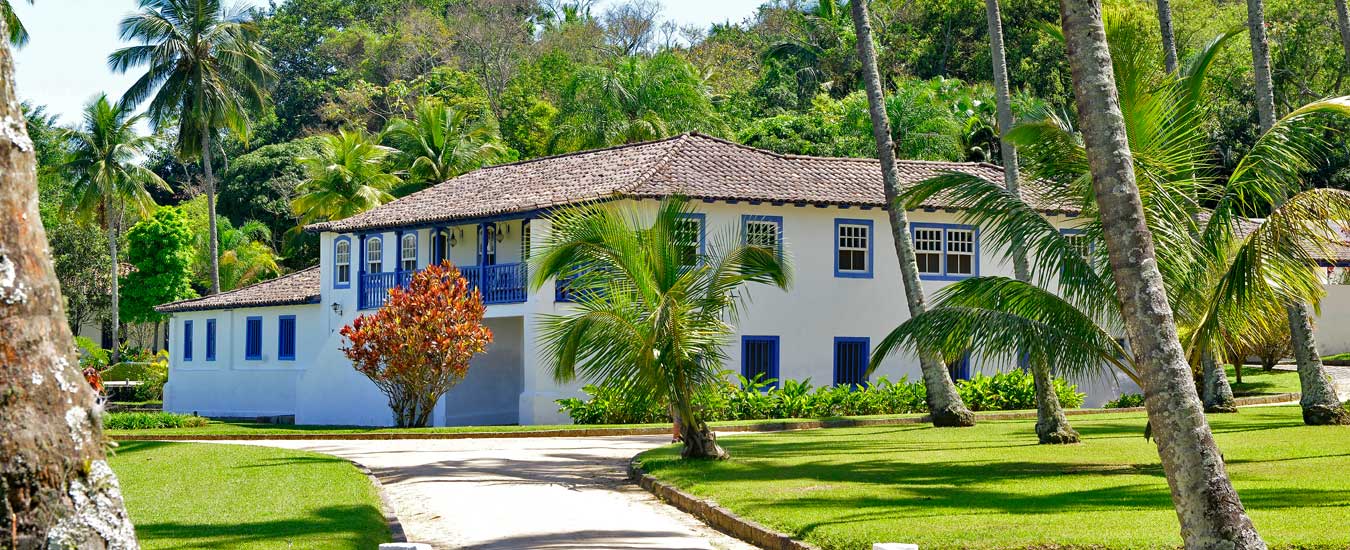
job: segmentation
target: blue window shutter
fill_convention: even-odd
[[[863,337],[835,337],[834,342],[834,385],[857,387],[865,386],[868,381],[867,369],[870,350],[870,339]]]
[[[205,359],[208,361],[214,361],[216,358],[216,319],[208,319],[206,322],[206,344]]]
[[[185,320],[183,325],[184,327],[184,336],[183,359],[185,361],[191,361],[193,358],[193,344],[192,340],[193,332],[193,321],[189,320]]]
[[[279,333],[278,344],[278,360],[295,360],[295,332],[296,324],[294,315],[284,315],[279,317],[278,328]]]
[[[262,357],[262,317],[248,317],[246,320],[246,326],[245,359],[250,360],[260,360]]]
[[[758,377],[760,382],[772,380],[771,387],[778,387],[779,369],[779,336],[743,336],[742,343],[742,376],[749,380],[753,381]]]

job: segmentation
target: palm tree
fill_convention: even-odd
[[[1311,425],[1336,424],[1350,424],[1350,415],[1339,400],[1322,363],[1311,321],[1311,312],[1307,301],[1292,301],[1286,306],[1292,345],[1300,378],[1301,392],[1300,402],[1305,423]],[[1248,30],[1253,58],[1256,103],[1261,131],[1268,132],[1275,123],[1275,108],[1273,96],[1269,47],[1265,31],[1264,7],[1262,0],[1247,0],[1248,14]]]
[[[0,18],[8,32],[7,38],[11,47],[20,48],[26,45],[29,39],[29,35],[21,20],[17,16],[14,11],[11,4],[11,0],[0,0]],[[33,0],[28,0],[29,5],[33,3]]]
[[[226,217],[220,229],[221,256],[219,262],[223,290],[231,290],[264,281],[277,276],[282,272],[276,254],[267,243],[271,241],[271,231],[263,222],[250,220],[235,229]]]
[[[407,171],[412,182],[440,183],[456,176],[505,159],[508,153],[495,125],[481,117],[475,117],[463,110],[448,106],[436,100],[427,100],[417,104],[412,121],[400,118],[392,121],[384,133],[389,143],[411,160]]]
[[[378,144],[377,139],[362,130],[344,130],[335,135],[326,135],[321,138],[319,152],[315,155],[299,159],[308,178],[297,187],[297,196],[292,202],[292,209],[300,218],[301,224],[341,219],[363,212],[394,199],[389,191],[400,183],[400,177],[389,172],[385,160],[396,150]]]
[[[563,90],[553,147],[574,150],[653,140],[692,130],[716,131],[724,127],[713,107],[710,92],[693,66],[675,54],[664,52],[650,58],[626,57],[611,68],[587,67],[580,68]]]
[[[578,377],[624,389],[634,397],[663,400],[668,403],[680,427],[686,458],[727,458],[692,399],[702,390],[723,382],[721,368],[740,302],[736,292],[749,283],[763,283],[786,289],[792,279],[787,262],[775,251],[744,244],[734,230],[708,244],[706,254],[688,258],[686,217],[692,213],[684,199],[667,199],[658,207],[654,221],[646,225],[644,212],[599,203],[565,209],[553,215],[552,229],[540,252],[531,259],[531,286],[536,289],[548,280],[575,277],[568,285],[576,297],[576,311],[542,319],[542,349],[557,381],[568,382]]]
[[[1014,121],[1011,106],[999,0],[985,0],[1000,136],[1001,155],[1003,160],[1005,188],[1012,197],[1020,197],[1017,150],[1007,136],[1012,129]],[[1054,389],[1049,361],[1038,360],[1030,364],[1037,392],[1037,432],[1040,443],[1074,443],[1079,441],[1079,434],[1070,426]],[[1025,251],[1019,247],[1012,252],[1015,277],[1020,281],[1027,282],[1031,280]]]
[[[168,188],[164,181],[152,171],[138,164],[138,160],[145,157],[153,143],[153,138],[137,134],[135,127],[142,118],[123,105],[110,102],[105,93],[84,107],[82,127],[66,132],[71,147],[60,169],[70,180],[72,187],[67,197],[70,209],[89,219],[101,218],[108,235],[108,244],[111,261],[111,323],[114,343],[112,361],[118,361],[119,301],[118,276],[119,263],[118,248],[123,215],[128,209],[135,215],[148,214],[155,204],[145,187],[152,185]]]
[[[1338,18],[1339,33],[1345,54],[1345,66],[1350,69],[1350,9],[1348,9],[1346,0],[1337,0],[1335,2]]]
[[[210,218],[211,294],[220,291],[215,203],[215,179],[211,160],[213,135],[221,128],[227,128],[238,135],[247,135],[250,126],[249,113],[263,105],[276,74],[270,65],[270,52],[259,44],[256,27],[244,7],[223,7],[220,0],[139,0],[140,11],[123,19],[120,24],[121,39],[141,43],[111,53],[107,61],[114,71],[125,72],[132,67],[146,65],[146,71],[127,91],[121,102],[134,107],[149,98],[148,116],[156,127],[176,126],[178,155],[184,159],[201,158]]]
[[[889,221],[900,268],[910,316],[918,316],[926,310],[926,299],[918,274],[918,269],[912,241],[909,236],[907,213],[897,203],[900,189],[890,125],[882,92],[882,83],[878,71],[869,15],[866,0],[851,0],[858,54],[862,62],[863,73],[869,104],[869,112],[881,167]],[[926,397],[931,419],[935,426],[972,426],[975,422],[974,416],[962,401],[946,368],[939,358],[931,353],[920,354],[920,364],[926,390]]]
[[[1164,62],[1167,73],[1176,74],[1178,70],[1178,58],[1173,27],[1172,14],[1169,0],[1156,0],[1157,9],[1164,56]]]

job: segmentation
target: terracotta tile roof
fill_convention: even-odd
[[[267,281],[206,297],[169,303],[155,307],[156,311],[165,313],[219,309],[226,309],[273,306],[318,303],[320,299],[320,275],[319,266],[315,266]]]
[[[759,200],[799,203],[884,206],[884,198],[878,162],[874,159],[812,157],[779,154],[696,133],[661,140],[531,160],[479,169],[349,218],[309,225],[305,230],[345,232],[427,224],[533,210],[603,198],[685,196],[701,199]],[[948,170],[972,173],[1001,183],[1002,167],[984,163],[899,161],[902,184],[917,182]],[[1053,205],[1036,194],[1036,186],[1023,184],[1027,201],[1047,212],[1072,212],[1076,209]],[[937,197],[922,206],[930,208],[950,208],[954,205]]]

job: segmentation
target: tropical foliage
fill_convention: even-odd
[[[471,288],[456,268],[446,262],[415,273],[407,288],[397,287],[390,289],[387,303],[376,312],[360,316],[339,331],[345,340],[342,351],[353,363],[355,369],[367,377],[386,395],[398,427],[426,427],[438,400],[465,378],[472,357],[485,352],[493,337],[492,332],[482,324],[485,309],[480,292]]]
[[[618,388],[638,400],[652,400],[667,406],[678,419],[686,457],[726,458],[695,399],[698,393],[721,383],[722,366],[742,299],[734,294],[748,284],[766,284],[786,289],[792,278],[785,258],[771,250],[742,243],[735,230],[709,240],[704,253],[688,252],[699,237],[688,225],[692,212],[686,200],[664,199],[654,214],[596,204],[571,207],[554,213],[551,232],[531,261],[531,287],[538,288],[551,279],[566,280],[577,306],[573,313],[543,316],[541,335],[542,357],[559,383],[579,379]]]
[[[191,285],[191,273],[193,237],[186,219],[176,208],[165,207],[133,226],[127,235],[128,252],[127,260],[134,269],[121,278],[122,298],[120,305],[122,318],[129,323],[160,322],[165,317],[154,310],[155,306],[197,296]]]
[[[297,189],[297,196],[292,202],[292,208],[303,224],[346,218],[392,200],[393,196],[390,192],[402,180],[396,175],[389,172],[385,159],[396,150],[379,144],[375,137],[361,130],[342,130],[338,134],[325,136],[321,140],[317,154],[300,159],[305,169],[306,179]]]
[[[417,105],[412,119],[395,119],[385,131],[385,139],[405,156],[409,182],[436,184],[478,168],[507,158],[508,152],[491,120],[434,100],[427,100]]]

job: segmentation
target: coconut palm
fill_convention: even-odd
[[[1345,54],[1345,66],[1350,69],[1350,8],[1347,8],[1347,4],[1346,0],[1336,0],[1335,4],[1338,18],[1339,33]]]
[[[658,206],[654,219],[635,208],[623,209],[605,203],[566,208],[552,215],[552,228],[539,253],[531,258],[531,286],[536,289],[550,279],[568,279],[577,307],[567,314],[545,316],[541,322],[543,354],[559,383],[580,378],[624,389],[635,397],[668,402],[679,425],[686,458],[723,458],[727,456],[691,399],[700,391],[720,383],[725,348],[733,334],[742,286],[759,283],[787,289],[791,278],[787,262],[774,251],[741,243],[738,232],[730,231],[709,243],[705,254],[689,258],[687,217],[692,211],[685,200],[667,199]]]
[[[574,150],[653,140],[692,130],[716,131],[723,126],[713,108],[710,92],[693,66],[675,54],[664,52],[648,58],[626,57],[611,68],[587,67],[580,68],[563,90],[553,147]]]
[[[268,89],[276,78],[268,50],[259,44],[256,28],[248,11],[241,6],[225,7],[220,0],[139,0],[140,11],[123,19],[119,26],[122,39],[141,43],[120,49],[109,55],[108,64],[114,71],[125,72],[133,67],[146,66],[146,71],[125,93],[121,102],[134,107],[149,98],[148,116],[157,128],[175,126],[177,138],[177,153],[182,159],[201,159],[210,219],[211,294],[220,291],[215,203],[215,180],[211,158],[213,136],[223,127],[239,135],[248,135],[250,123],[249,113],[257,110],[265,101]]]
[[[481,116],[476,117],[465,111],[434,100],[426,100],[416,106],[412,120],[399,118],[391,122],[384,132],[385,139],[411,161],[407,169],[409,182],[440,183],[456,176],[505,159],[508,149],[502,141],[495,124]]]
[[[1339,400],[1322,363],[1311,321],[1311,309],[1306,300],[1294,300],[1287,303],[1287,313],[1292,344],[1300,380],[1301,392],[1300,402],[1305,423],[1310,425],[1333,424],[1350,424],[1350,415]],[[1264,8],[1262,0],[1247,0],[1248,14],[1248,30],[1253,58],[1255,97],[1261,131],[1267,133],[1275,123],[1275,106],[1273,96],[1269,47],[1265,32]],[[1273,197],[1276,205],[1281,197]]]
[[[1169,0],[1156,0],[1157,12],[1164,55],[1164,65],[1168,74],[1176,74],[1178,69],[1178,57],[1173,27],[1172,14]]]
[[[866,0],[851,0],[851,13],[857,37],[857,49],[862,65],[869,105],[869,112],[882,172],[885,197],[888,205],[888,216],[899,264],[910,317],[916,317],[927,310],[925,293],[919,279],[915,253],[909,236],[907,213],[897,203],[900,190],[890,124],[886,110],[871,31],[871,25]],[[970,426],[975,424],[974,416],[961,399],[943,362],[935,354],[923,353],[919,357],[930,417],[935,426]]]
[[[11,0],[0,0],[0,21],[2,21],[7,31],[9,44],[15,48],[19,48],[25,46],[29,39],[29,35],[21,20],[17,16],[14,11],[11,4]],[[33,0],[28,0],[29,5],[33,3]]]
[[[326,135],[321,138],[317,154],[299,159],[305,170],[307,179],[297,187],[297,196],[292,202],[292,209],[299,217],[302,224],[341,219],[363,212],[394,199],[389,191],[400,183],[400,178],[389,171],[386,160],[396,150],[379,144],[378,139],[362,130],[344,130],[334,135]]]
[[[134,115],[125,106],[110,102],[105,94],[100,96],[84,107],[82,126],[67,132],[69,151],[60,169],[72,186],[67,196],[68,208],[89,220],[100,219],[107,233],[110,257],[111,305],[111,322],[114,343],[119,341],[118,245],[124,215],[128,212],[138,216],[148,214],[155,206],[146,186],[168,187],[153,171],[138,164],[138,160],[145,157],[153,143],[153,137],[138,135],[135,127],[141,120],[141,115]],[[112,360],[116,363],[118,351],[115,343]]]

